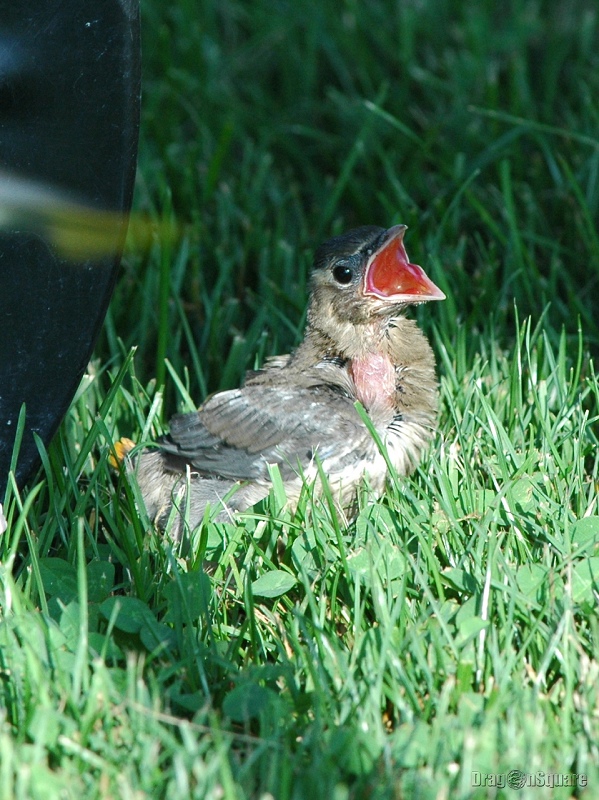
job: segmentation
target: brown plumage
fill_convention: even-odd
[[[296,503],[304,480],[316,481],[319,458],[340,509],[350,509],[355,501],[357,485],[364,477],[377,494],[383,491],[387,470],[385,460],[354,405],[357,400],[364,406],[398,473],[405,476],[415,467],[436,426],[437,388],[432,350],[415,323],[402,315],[407,305],[445,298],[420,267],[409,263],[403,244],[404,225],[386,230],[368,225],[329,240],[316,250],[305,338],[292,354],[269,359],[262,370],[248,373],[243,388],[215,394],[196,412],[175,416],[170,423],[170,434],[159,441],[155,450],[145,450],[132,464],[149,516],[163,527],[174,504],[181,511],[176,526],[180,529],[183,516],[191,529],[201,522],[208,503],[221,519],[248,508],[267,495],[271,486],[269,465],[278,465],[290,503]]]

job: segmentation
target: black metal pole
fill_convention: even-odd
[[[17,479],[22,484],[36,464],[38,456],[32,430],[48,443],[70,404],[94,346],[116,279],[133,189],[139,128],[140,82],[139,4],[135,0],[0,0],[0,502],[4,494],[20,409],[26,406],[26,428],[18,460]],[[80,240],[76,224],[67,247],[48,232],[43,207],[51,214],[56,207],[68,220],[70,204],[92,220],[99,219],[106,245],[99,254]],[[28,202],[21,202],[23,185]]]

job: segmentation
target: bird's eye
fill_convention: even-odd
[[[333,276],[336,281],[341,284],[345,285],[350,283],[353,279],[354,274],[352,268],[346,265],[336,265],[333,270]]]

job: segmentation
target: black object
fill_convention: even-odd
[[[69,257],[43,229],[27,224],[36,214],[25,210],[12,226],[0,217],[3,230],[0,234],[0,502],[4,494],[20,409],[26,405],[26,428],[19,455],[16,480],[22,485],[39,459],[32,430],[48,443],[69,406],[88,362],[114,286],[132,198],[139,127],[140,81],[139,7],[137,0],[0,0],[0,178],[11,197],[11,175],[24,178],[32,195],[40,187],[39,197],[52,212],[52,192],[65,192],[95,219],[96,212],[110,244],[100,253],[87,256],[85,243],[80,254]]]

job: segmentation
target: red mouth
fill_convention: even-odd
[[[445,295],[428,277],[420,266],[410,263],[402,240],[407,226],[398,225],[388,229],[386,241],[371,257],[367,265],[364,282],[364,290],[365,294],[397,302],[416,303],[445,299]]]

